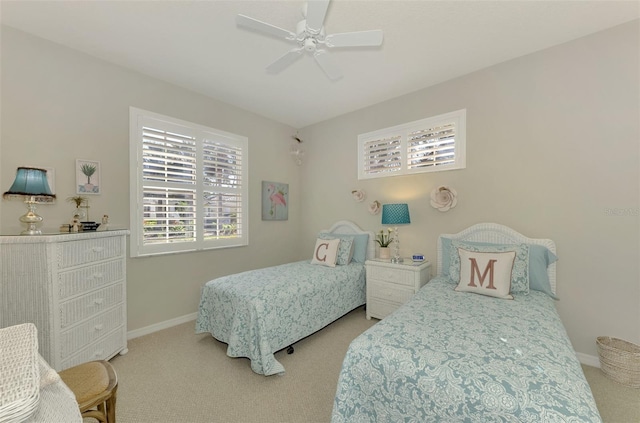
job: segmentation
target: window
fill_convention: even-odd
[[[465,153],[466,109],[453,112],[359,135],[358,140],[358,179],[365,179],[466,168]]]
[[[130,137],[131,257],[247,245],[248,241],[248,216],[247,209],[248,187],[248,138],[130,107]]]

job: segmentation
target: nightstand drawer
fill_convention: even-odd
[[[411,287],[414,285],[414,277],[415,273],[413,271],[396,268],[392,268],[379,266],[367,266],[367,279],[374,279],[381,280]]]
[[[402,288],[386,282],[373,279],[367,281],[369,292],[371,298],[382,299],[400,304],[402,304],[409,300],[414,294],[414,290],[411,288]]]
[[[400,304],[394,303],[389,302],[378,299],[371,299],[367,303],[366,307],[369,315],[378,319],[382,319],[392,313],[399,308]]]

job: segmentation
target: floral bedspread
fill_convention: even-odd
[[[333,268],[311,264],[306,260],[222,277],[209,282],[203,287],[196,324],[196,333],[209,332],[217,339],[228,344],[227,355],[231,357],[248,357],[251,361],[251,367],[254,372],[265,375],[282,374],[285,368],[274,358],[274,353],[321,329],[350,311],[365,303],[365,272],[363,263],[352,263]]]
[[[582,422],[601,422],[592,394],[551,298],[537,291],[515,296],[514,301],[454,291],[455,285],[445,279],[437,278],[428,283],[404,306],[366,331],[352,342],[343,363],[334,403],[332,422]]]

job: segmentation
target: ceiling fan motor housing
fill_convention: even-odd
[[[301,47],[305,49],[306,51],[311,52],[315,51],[318,43],[322,43],[324,40],[324,28],[322,28],[318,31],[314,32],[309,28],[307,26],[306,20],[302,20],[297,23],[296,29],[297,39]]]

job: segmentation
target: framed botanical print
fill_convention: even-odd
[[[76,161],[76,194],[100,194],[100,163],[97,161],[78,159]]]

